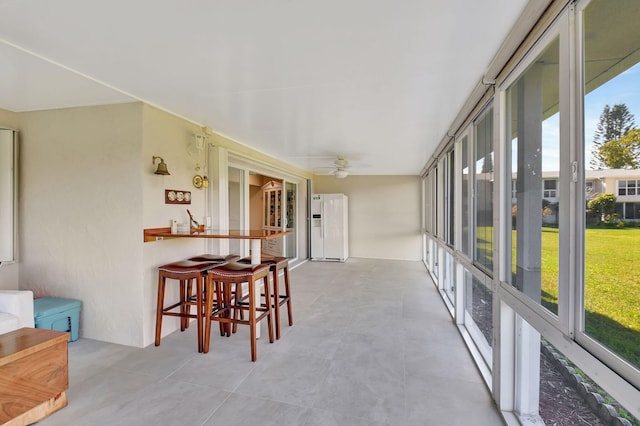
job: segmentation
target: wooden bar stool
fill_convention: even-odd
[[[189,261],[200,262],[213,262],[217,266],[238,260],[241,256],[230,254],[232,255],[218,255],[205,253],[197,256],[192,257],[188,259]],[[197,295],[192,295],[191,281],[187,285],[187,293],[191,298],[194,302]],[[223,331],[223,325],[221,322],[220,327],[221,335]],[[204,299],[205,295],[203,295],[203,307],[204,305]],[[204,288],[204,282],[203,285]]]
[[[271,297],[269,281],[269,266],[265,264],[253,265],[246,265],[233,262],[218,266],[208,271],[206,279],[206,288],[204,346],[203,350],[205,354],[209,351],[210,343],[211,321],[217,321],[225,325],[228,336],[230,332],[230,326],[239,324],[248,325],[250,329],[251,356],[252,362],[257,360],[256,327],[266,316],[270,343],[274,341],[271,319]],[[256,303],[256,285],[260,279],[264,280],[264,302]],[[238,317],[237,312],[248,311],[248,321]],[[247,282],[248,296],[243,298],[242,285]],[[214,309],[213,297],[214,293],[219,297],[218,302]]]
[[[204,254],[200,254],[202,255],[195,256],[188,259],[189,261],[200,262],[209,262],[213,263],[217,266],[238,260],[241,257],[237,255],[224,255]],[[196,297],[192,295],[191,282],[189,282],[187,286],[187,294],[193,298]]]
[[[289,277],[289,265],[287,257],[267,256],[263,255],[261,258],[261,264],[268,264],[273,278],[273,305],[275,317],[276,339],[280,339],[280,307],[286,303],[289,326],[293,326],[292,307]],[[283,271],[284,281],[284,294],[280,294],[279,281],[278,277],[280,269]],[[251,264],[251,259],[248,257],[238,261],[238,263],[247,264]]]
[[[189,326],[189,319],[195,318],[197,322],[198,340],[198,351],[202,353],[203,347],[203,328],[202,324],[204,312],[203,299],[204,278],[207,271],[217,265],[215,262],[197,262],[186,260],[160,266],[158,269],[158,291],[157,302],[156,323],[155,346],[159,346],[161,340],[162,320],[163,316],[173,316],[180,317],[182,332]],[[175,303],[165,306],[164,301],[166,282],[167,278],[179,281],[179,301]],[[192,280],[196,280],[196,296],[194,301],[191,296],[191,291],[186,287],[191,285]],[[196,308],[196,314],[191,313],[191,307],[195,304]]]

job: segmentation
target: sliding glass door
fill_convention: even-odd
[[[285,205],[283,211],[285,216],[284,221],[285,230],[293,232],[292,234],[285,237],[284,252],[284,256],[291,259],[299,257],[297,255],[297,212],[298,214],[297,202],[298,198],[297,193],[297,184],[290,182],[285,182],[285,197],[284,201]]]

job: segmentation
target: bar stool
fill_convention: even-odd
[[[202,353],[203,347],[203,329],[202,325],[203,315],[203,297],[204,279],[207,270],[216,266],[216,262],[197,262],[186,260],[163,265],[158,268],[158,291],[157,302],[156,323],[155,346],[159,346],[161,340],[162,320],[163,316],[173,316],[180,317],[182,332],[188,327],[190,318],[196,318],[197,322],[198,340],[198,351]],[[167,278],[179,281],[179,301],[164,307],[164,301],[166,282]],[[196,280],[196,292],[195,303],[192,299],[190,292],[187,287],[187,282],[190,288],[192,280]],[[196,314],[191,314],[191,307],[195,304],[196,308]],[[178,312],[174,311],[176,308],[180,308]]]
[[[272,344],[274,340],[271,318],[271,297],[269,281],[269,266],[265,264],[253,265],[246,265],[233,262],[218,266],[208,271],[206,279],[206,288],[204,345],[203,350],[205,354],[209,351],[210,343],[211,321],[217,321],[225,325],[229,336],[229,326],[238,324],[249,325],[250,330],[251,359],[255,362],[257,358],[256,327],[262,319],[267,318],[269,340]],[[257,303],[256,284],[260,279],[264,279],[264,302]],[[244,298],[236,295],[242,295],[242,283],[248,283],[248,302],[243,302]],[[242,317],[238,318],[237,312],[248,311],[248,321]],[[213,299],[214,292],[219,301],[214,308]]]
[[[198,262],[210,262],[215,264],[216,266],[235,261],[241,258],[237,255],[225,255],[203,254],[201,255],[195,256],[188,259],[189,261]],[[192,298],[193,298],[191,286],[191,282],[189,282],[187,286],[187,294]],[[203,285],[204,288],[204,282]]]
[[[232,255],[218,255],[205,253],[197,256],[192,257],[188,259],[189,261],[200,262],[214,262],[216,267],[217,266],[238,260],[241,256],[230,254]],[[194,301],[196,296],[192,295],[191,281],[187,285],[187,295]],[[220,324],[220,329],[222,334],[223,328],[223,324]],[[203,301],[205,296],[203,294]],[[204,281],[203,286],[204,288]]]
[[[292,307],[289,277],[289,267],[288,258],[284,257],[261,255],[261,264],[268,264],[273,277],[273,306],[275,315],[276,339],[280,339],[280,307],[286,303],[289,326],[293,326]],[[278,278],[280,270],[283,270],[284,280],[284,294],[280,294],[279,282]],[[247,264],[251,264],[251,259],[247,257],[238,261],[238,263]]]

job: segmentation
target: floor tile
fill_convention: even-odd
[[[309,415],[309,409],[288,404],[261,399],[239,394],[232,394],[209,418],[204,424],[206,426],[253,426],[258,425],[265,426],[304,425]]]
[[[333,360],[330,369],[314,403],[314,408],[337,412],[346,415],[383,423],[396,424],[404,424],[405,414],[404,377],[391,365],[387,368],[383,368],[376,358],[363,363],[361,359]]]
[[[236,389],[236,393],[292,404],[304,407],[311,407],[327,373],[330,361],[312,356],[303,357],[293,354],[271,353],[256,367]]]
[[[283,311],[281,339],[268,343],[266,321],[261,322],[262,337],[258,340],[258,361],[251,362],[248,326],[242,326],[230,337],[220,337],[217,324],[213,324],[209,354],[198,353],[195,323],[184,332],[176,332],[164,337],[159,347],[137,348],[82,339],[69,344],[70,387],[67,392],[68,406],[39,423],[43,425],[195,425],[361,426],[400,425],[502,425],[501,417],[449,313],[421,262],[351,258],[346,262],[307,262],[291,270],[294,325],[290,327]]]
[[[369,419],[364,419],[351,416],[335,412],[328,411],[324,410],[314,409],[310,411],[307,421],[303,426],[385,426],[386,423],[375,422]]]

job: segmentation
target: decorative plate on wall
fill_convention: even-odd
[[[191,191],[178,190],[166,189],[165,192],[165,204],[191,204]]]

